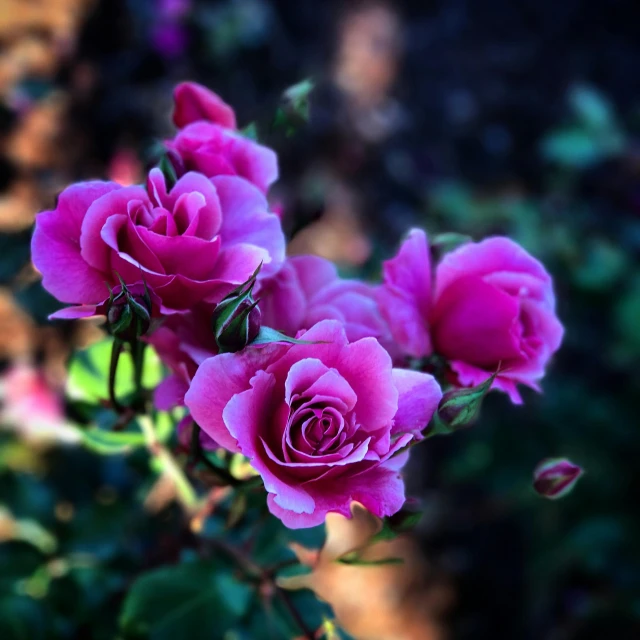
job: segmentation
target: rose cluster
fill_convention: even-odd
[[[152,345],[172,373],[155,390],[155,402],[161,410],[184,404],[202,431],[202,445],[244,454],[264,481],[270,511],[292,528],[319,525],[330,511],[348,515],[355,499],[380,518],[397,512],[405,501],[401,470],[411,445],[422,439],[443,395],[434,374],[445,368],[443,380],[455,387],[474,387],[494,375],[493,386],[521,403],[518,383],[537,389],[550,357],[560,346],[563,329],[557,317],[551,278],[542,265],[515,242],[501,236],[459,246],[433,267],[426,233],[412,229],[396,256],[384,263],[382,282],[375,284],[341,278],[333,264],[317,256],[285,257],[285,238],[278,215],[269,207],[268,190],[278,177],[277,155],[238,130],[234,110],[210,90],[193,83],[182,83],[174,91],[176,136],[165,143],[165,154],[159,166],[150,170],[144,185],[127,187],[100,181],[77,183],[60,193],[55,209],[38,214],[32,245],[33,260],[48,291],[68,306],[53,317],[77,318],[103,314],[123,325],[123,314],[135,314],[144,340]]]

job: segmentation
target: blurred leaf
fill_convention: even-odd
[[[576,269],[574,276],[576,283],[586,289],[605,289],[611,286],[621,277],[625,275],[628,269],[629,258],[625,252],[617,246],[603,239],[596,239],[589,244],[586,250],[583,263]]]
[[[227,631],[247,611],[252,593],[252,588],[237,581],[224,567],[220,567],[209,561],[198,561],[158,569],[145,574],[134,583],[127,595],[120,619],[121,627],[126,637],[143,634],[152,640],[208,640],[223,639]]]
[[[115,455],[128,453],[135,448],[145,446],[145,437],[141,432],[123,431],[109,431],[98,428],[92,428],[88,429],[77,429],[84,445],[91,450],[97,453],[105,455]]]
[[[586,127],[595,130],[600,130],[610,128],[615,126],[615,120],[612,106],[601,93],[590,87],[586,86],[576,86],[571,91],[569,95],[569,102],[576,115],[582,124]]]
[[[580,128],[561,130],[551,134],[543,140],[541,149],[544,157],[548,160],[564,166],[579,168],[584,168],[600,160],[603,154],[600,145],[590,134]]]
[[[13,280],[18,273],[27,263],[29,259],[30,247],[31,229],[13,234],[0,233],[0,283],[7,283]]]
[[[81,400],[92,402],[108,396],[108,378],[112,344],[113,340],[108,338],[95,343],[87,349],[75,353],[70,362],[67,384],[67,392],[75,400]],[[121,357],[119,361],[115,389],[117,397],[122,398],[134,391],[133,374],[133,365],[129,352]],[[152,348],[146,347],[144,358],[144,365],[143,386],[147,388],[154,388],[161,380],[163,376],[162,366],[156,353]]]
[[[43,640],[52,637],[48,634],[51,630],[45,618],[43,607],[34,599],[21,596],[11,596],[0,600],[0,639],[5,640]]]
[[[461,246],[462,245],[472,241],[470,236],[458,233],[450,232],[445,233],[441,233],[432,238],[430,243],[432,248],[437,252],[438,258],[449,252]]]
[[[251,140],[258,142],[259,140],[259,135],[257,126],[256,122],[252,122],[247,125],[241,130],[242,135]]]

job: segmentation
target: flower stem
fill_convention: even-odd
[[[142,385],[142,381],[144,369],[144,354],[147,344],[140,339],[136,339],[130,343],[134,371],[133,378],[135,393],[134,405],[136,406],[143,402],[144,392]]]
[[[116,384],[117,368],[120,356],[122,352],[124,344],[121,340],[115,338],[112,345],[109,373],[108,386],[109,396],[113,409],[118,413],[123,413],[124,407],[119,402],[116,396],[115,389]]]
[[[153,424],[149,416],[143,415],[138,417],[138,422],[145,437],[148,450],[159,463],[163,473],[170,477],[174,483],[179,501],[188,512],[193,512],[199,503],[198,497],[195,490],[179,465],[171,453],[157,438]]]

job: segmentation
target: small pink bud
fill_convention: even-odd
[[[551,499],[558,499],[568,494],[574,487],[577,481],[584,473],[582,468],[565,458],[548,458],[541,461],[534,470],[533,477],[533,485],[536,492],[542,496]]]
[[[236,129],[236,119],[233,109],[221,99],[218,95],[201,85],[193,82],[184,82],[177,85],[174,90],[174,97],[175,107],[173,115],[173,121],[177,128],[182,128],[193,122],[202,120],[214,123],[229,129]]]

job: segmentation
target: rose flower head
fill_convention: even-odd
[[[238,353],[221,354],[205,360],[196,372],[184,400],[194,419],[211,438],[230,451],[243,453],[262,477],[268,493],[268,508],[290,528],[310,527],[322,523],[329,511],[348,515],[351,502],[355,499],[380,518],[397,512],[405,501],[403,483],[399,472],[408,456],[407,445],[420,437],[442,397],[440,388],[432,376],[418,372],[393,368],[390,356],[374,337],[349,343],[341,323],[326,319],[299,336],[305,344],[272,343],[262,347],[249,347]]]
[[[478,243],[467,243],[445,255],[435,269],[435,280],[432,286],[428,242],[423,230],[413,229],[396,256],[384,264],[384,284],[379,293],[380,307],[401,349],[412,357],[424,357],[434,352],[447,359],[461,386],[476,386],[498,371],[493,387],[505,391],[514,403],[522,402],[516,384],[523,384],[538,390],[538,381],[544,376],[546,365],[561,343],[564,330],[556,314],[552,279],[542,264],[515,242],[505,237],[490,237]]]
[[[64,190],[60,195],[55,209],[38,214],[32,244],[34,265],[43,273],[43,286],[62,302],[89,305],[101,304],[105,297],[105,285],[118,286],[121,278],[127,284],[143,281],[161,300],[163,313],[184,312],[200,301],[218,302],[237,286],[248,279],[262,262],[265,275],[276,270],[284,258],[284,238],[278,217],[268,211],[268,205],[262,193],[247,181],[233,176],[219,176],[210,180],[198,173],[186,173],[168,190],[163,172],[154,168],[149,175],[146,189],[141,186],[123,187],[113,183],[97,182],[79,183]]]

